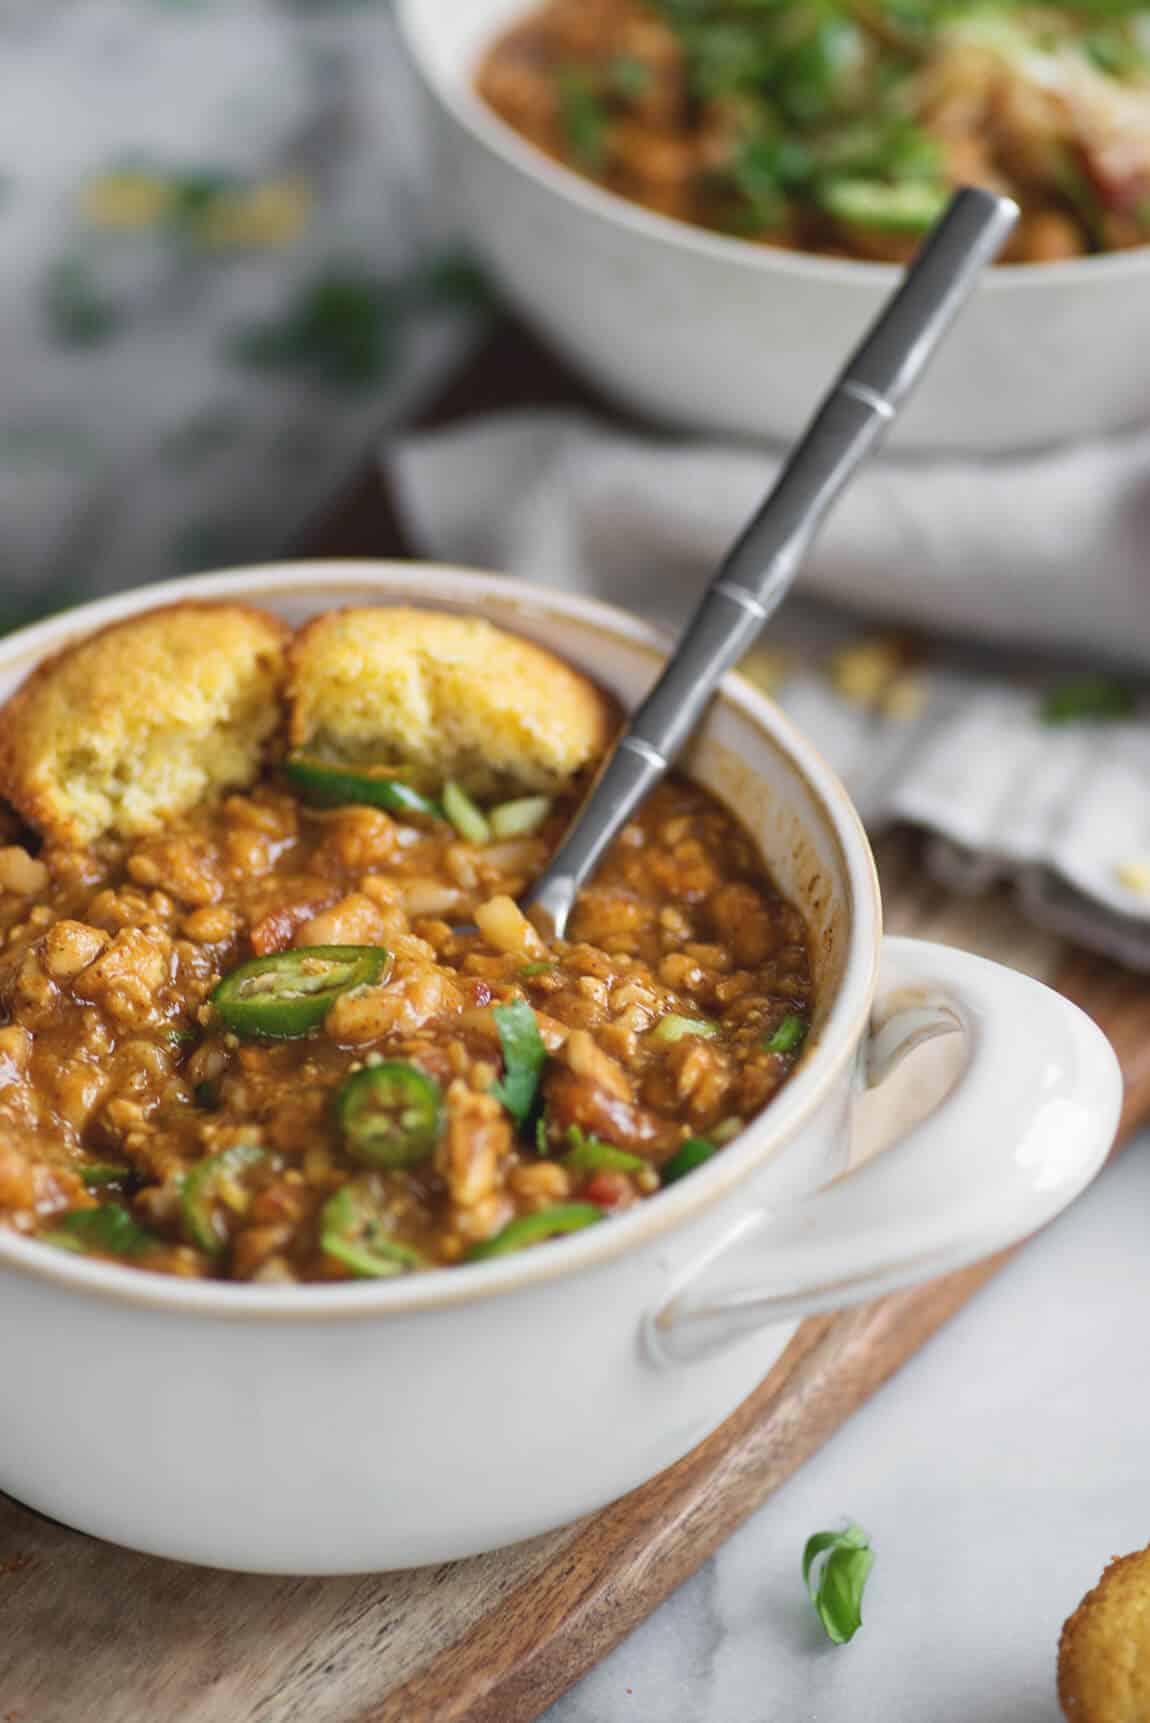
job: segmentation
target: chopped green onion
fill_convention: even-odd
[[[874,1554],[864,1531],[852,1522],[843,1532],[817,1532],[807,1541],[802,1558],[803,1581],[828,1638],[835,1644],[844,1644],[850,1641],[861,1626],[861,1603],[863,1591],[874,1561]],[[814,1570],[818,1562],[822,1570],[815,1577]]]
[[[716,1145],[707,1139],[693,1137],[687,1139],[675,1154],[664,1163],[661,1169],[661,1181],[664,1186],[676,1182],[709,1160],[716,1152]]]
[[[79,1175],[85,1187],[91,1189],[132,1181],[135,1177],[133,1169],[127,1165],[108,1163],[90,1163],[78,1168]]]
[[[503,839],[534,834],[542,825],[550,811],[551,799],[544,796],[532,796],[502,803],[490,810],[489,819],[491,831],[496,838]]]
[[[538,961],[523,966],[516,972],[520,978],[528,979],[540,976],[544,974],[556,972],[557,967],[554,963],[546,961]]]
[[[477,1261],[512,1253],[560,1235],[580,1230],[594,1224],[604,1218],[604,1210],[595,1204],[574,1202],[559,1205],[517,1217],[491,1238],[472,1245],[465,1255],[467,1261]]]
[[[574,160],[587,171],[596,173],[604,164],[608,115],[591,78],[583,68],[571,66],[560,68],[556,80],[560,121]]]
[[[620,54],[613,57],[607,66],[607,77],[611,91],[626,99],[640,98],[648,89],[653,77],[652,68],[645,62],[629,55]]]
[[[535,1103],[541,1071],[546,1058],[546,1050],[540,1034],[534,1011],[525,1000],[515,1000],[507,1004],[495,1006],[493,1012],[504,1060],[504,1076],[490,1090],[522,1128],[527,1122]]]
[[[724,1120],[712,1130],[711,1139],[716,1145],[721,1146],[725,1145],[736,1138],[744,1130],[744,1121],[736,1116]]]
[[[462,839],[481,846],[490,841],[492,829],[482,811],[457,782],[449,781],[444,787],[442,798],[443,809],[448,819]]]
[[[945,186],[922,181],[908,181],[896,185],[861,179],[830,179],[822,186],[818,194],[821,206],[836,219],[851,225],[889,232],[915,235],[927,232],[948,202],[949,192]]]
[[[1042,723],[1049,725],[1085,721],[1112,721],[1129,717],[1134,710],[1135,700],[1130,688],[1115,680],[1099,675],[1086,675],[1065,681],[1047,694],[1039,710]]]
[[[719,1033],[718,1025],[708,1020],[699,1018],[690,1018],[672,1013],[663,1017],[651,1032],[651,1038],[663,1042],[674,1043],[687,1036],[696,1036],[702,1038],[711,1038]]]
[[[540,1111],[535,1121],[534,1140],[537,1153],[542,1157],[546,1157],[549,1152],[548,1129],[548,1122],[545,1112]]]
[[[766,1051],[781,1054],[791,1054],[799,1048],[807,1035],[808,1027],[804,1019],[792,1013],[784,1017],[769,1037],[764,1039],[762,1045]]]
[[[568,1128],[567,1137],[571,1147],[563,1157],[563,1165],[567,1170],[580,1173],[608,1170],[627,1172],[639,1171],[648,1164],[640,1157],[622,1150],[593,1136],[588,1136],[575,1124]]]

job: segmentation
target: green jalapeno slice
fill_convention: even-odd
[[[390,1236],[380,1194],[367,1178],[348,1183],[325,1203],[320,1216],[320,1243],[322,1251],[359,1279],[392,1277],[427,1266],[426,1259],[415,1249],[399,1242]]]
[[[441,1130],[441,1095],[439,1085],[415,1066],[405,1061],[384,1061],[351,1074],[338,1091],[336,1104],[348,1154],[361,1164],[384,1169],[399,1169],[414,1166],[431,1155]]]
[[[561,1235],[584,1229],[602,1220],[605,1215],[604,1209],[593,1203],[569,1202],[517,1217],[491,1238],[472,1245],[466,1254],[466,1261],[479,1261],[513,1253]]]
[[[189,1242],[212,1256],[220,1256],[228,1244],[227,1211],[241,1206],[245,1195],[244,1176],[271,1160],[266,1150],[254,1143],[239,1143],[203,1159],[185,1177],[181,1193],[181,1222]]]
[[[661,1169],[661,1180],[664,1185],[673,1183],[691,1172],[711,1158],[716,1152],[716,1146],[705,1138],[692,1137],[686,1140],[675,1154],[664,1163]]]
[[[383,948],[350,945],[307,947],[280,952],[243,963],[222,979],[208,999],[225,1025],[236,1034],[277,1039],[299,1038],[321,1023],[337,997],[350,989],[379,981],[389,964],[389,953]]]
[[[284,773],[310,803],[322,806],[357,804],[378,807],[400,816],[418,816],[443,820],[444,812],[440,805],[422,794],[396,774],[397,768],[364,766],[353,768],[318,761],[296,754],[288,757],[283,766]]]

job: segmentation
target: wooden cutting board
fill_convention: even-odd
[[[528,1723],[659,1604],[981,1286],[1005,1258],[1000,1258],[866,1307],[805,1323],[769,1377],[724,1426],[677,1465],[596,1517],[519,1547],[435,1569],[365,1578],[298,1580],[229,1575],[141,1557],[75,1534],[0,1497],[0,1718],[6,1723]],[[1006,896],[955,901],[921,879],[914,840],[902,836],[880,853],[889,928],[977,950],[1051,982],[1097,1018],[1118,1049],[1127,1079],[1124,1136],[1150,1115],[1150,985],[1023,925]]]
[[[722,1428],[673,1468],[605,1511],[560,1532],[474,1560],[408,1573],[349,1579],[291,1580],[224,1574],[141,1557],[69,1531],[0,1496],[0,1723],[528,1723],[655,1608],[994,1273],[1005,1256],[861,1309],[806,1322],[767,1379]],[[1122,1138],[1150,1116],[1150,985],[1024,925],[1005,895],[956,901],[922,879],[916,842],[905,833],[883,845],[879,855],[889,931],[918,934],[992,956],[1051,983],[1093,1015],[1116,1045],[1128,1083]],[[505,325],[435,404],[429,423],[501,405],[599,404],[521,330]],[[409,554],[378,477],[367,470],[300,547],[313,556]]]

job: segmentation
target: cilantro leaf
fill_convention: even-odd
[[[1115,720],[1131,716],[1135,703],[1131,690],[1123,684],[1100,675],[1084,675],[1064,682],[1050,691],[1042,703],[1040,716],[1043,723],[1049,725],[1092,720]]]
[[[828,1638],[837,1645],[849,1642],[861,1626],[861,1599],[874,1559],[874,1553],[863,1529],[852,1522],[842,1531],[826,1531],[811,1535],[805,1546],[802,1561],[803,1581]]]
[[[521,1127],[527,1122],[535,1103],[541,1071],[546,1058],[546,1050],[540,1035],[534,1011],[525,1000],[515,1000],[508,1004],[495,1006],[493,1011],[504,1059],[504,1076],[491,1090]]]

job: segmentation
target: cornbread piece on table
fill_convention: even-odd
[[[1058,1697],[1068,1723],[1146,1723],[1150,1716],[1150,1552],[1150,1547],[1110,1562],[1099,1581],[1064,1624],[1060,1642],[1058,1668]]]
[[[28,822],[54,840],[80,846],[110,833],[124,838],[145,834],[214,793],[252,783],[260,769],[265,746],[281,722],[284,655],[289,630],[274,616],[243,604],[181,603],[134,616],[75,643],[41,664],[0,710],[0,790]]]
[[[551,793],[604,751],[618,718],[610,698],[548,650],[482,620],[411,608],[368,607],[329,612],[302,628],[289,653],[290,742],[297,751],[342,763],[400,764],[413,767],[435,787],[452,778],[478,796],[518,788]]]

